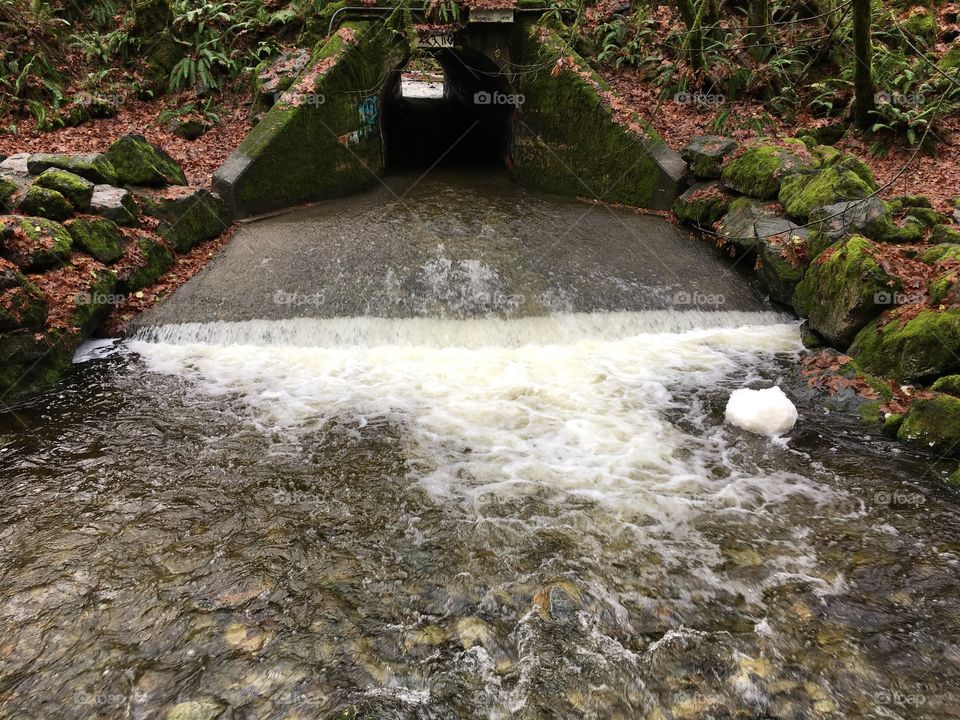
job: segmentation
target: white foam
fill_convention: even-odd
[[[72,360],[73,364],[78,364],[92,360],[111,356],[120,350],[120,338],[106,338],[104,339],[92,339],[83,341],[78,347]]]
[[[779,386],[756,390],[744,388],[736,390],[730,395],[725,412],[726,421],[736,426],[754,433],[771,436],[778,436],[790,431],[796,424],[798,417],[797,409]]]

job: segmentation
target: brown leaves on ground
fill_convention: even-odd
[[[36,238],[22,228],[19,217],[12,217],[12,221],[8,227],[3,244],[5,253],[20,267],[26,267],[30,265],[32,256],[38,251],[50,250],[55,246],[53,235],[43,230],[41,225],[35,225]]]
[[[851,389],[860,396],[869,399],[877,399],[880,395],[863,377],[856,373],[850,374],[853,369],[848,367],[852,360],[849,356],[836,354],[825,351],[819,353],[805,356],[800,361],[802,375],[807,378],[808,385],[834,395],[845,389]]]
[[[61,329],[73,329],[73,321],[79,304],[83,301],[97,275],[106,271],[106,266],[93,258],[80,252],[73,252],[68,264],[42,273],[29,274],[27,278],[44,292],[48,312],[46,324],[46,330]]]
[[[149,101],[126,100],[119,106],[117,117],[87,121],[75,127],[62,128],[49,132],[38,132],[32,119],[20,121],[18,135],[0,134],[0,153],[7,155],[21,152],[42,153],[79,153],[104,151],[112,142],[126,134],[140,134],[164,148],[183,168],[191,185],[209,185],[213,173],[226,159],[252,127],[247,95],[221,95],[221,102],[230,109],[219,111],[220,121],[198,139],[191,141],[181,138],[156,120],[158,115],[164,108],[181,106],[197,99],[189,93],[182,93],[168,98]]]

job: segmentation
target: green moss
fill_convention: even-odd
[[[77,218],[68,222],[66,226],[77,246],[101,262],[109,264],[119,259],[124,254],[123,237],[117,225],[109,220],[102,218]]]
[[[722,179],[726,186],[740,193],[760,199],[769,199],[775,197],[779,191],[782,178],[790,173],[815,167],[817,162],[810,157],[803,141],[790,139],[785,142],[787,146],[758,143],[749,147],[740,155],[729,162],[723,170]]]
[[[874,425],[883,425],[885,430],[885,423],[880,408],[882,404],[880,401],[870,401],[860,405],[858,412],[861,422],[865,425],[873,426]]]
[[[6,211],[6,209],[10,207],[9,202],[18,189],[17,184],[6,178],[0,178],[0,211]]]
[[[931,301],[936,304],[942,302],[950,292],[955,284],[955,277],[951,277],[951,273],[945,273],[928,283],[928,291]]]
[[[911,207],[906,209],[906,216],[917,219],[920,223],[929,228],[942,223],[947,223],[951,220],[946,215],[930,208]]]
[[[931,242],[939,244],[956,244],[960,243],[960,228],[954,225],[943,224],[939,224],[934,226],[930,239]]]
[[[882,431],[887,437],[896,438],[900,428],[906,415],[894,413],[889,413],[883,420]]]
[[[38,175],[50,168],[60,168],[86,179],[96,184],[105,184],[116,185],[117,181],[116,171],[102,153],[92,153],[90,154],[33,154],[28,159],[28,170],[33,175]]]
[[[74,353],[82,338],[80,333],[73,331],[50,331],[38,337],[33,331],[0,334],[0,396],[8,402],[48,387],[57,381],[64,371],[71,366]]]
[[[48,168],[35,180],[35,185],[56,191],[63,195],[75,209],[82,211],[89,209],[94,186],[92,182],[71,172],[56,168]]]
[[[96,329],[106,316],[111,307],[111,303],[118,280],[117,275],[111,271],[97,271],[91,279],[87,291],[79,294],[74,300],[75,306],[73,325],[85,335]]]
[[[722,190],[719,183],[712,182],[693,186],[681,195],[674,204],[673,210],[677,217],[683,221],[704,227],[709,227],[727,212],[733,199],[732,195]]]
[[[25,193],[18,206],[18,211],[25,215],[40,217],[56,221],[63,221],[73,213],[73,206],[61,193],[32,184]]]
[[[938,378],[931,387],[933,391],[952,395],[960,397],[960,375],[949,375]]]
[[[947,52],[943,54],[938,63],[938,66],[945,71],[954,71],[958,68],[960,68],[960,44],[954,44]]]
[[[136,269],[122,280],[120,287],[126,291],[135,291],[147,287],[155,282],[173,265],[174,259],[173,254],[166,246],[147,237],[142,237],[135,241],[142,257],[142,261]]]
[[[943,259],[960,261],[960,244],[956,244],[947,242],[936,245],[925,250],[921,254],[921,259],[925,262],[931,264]]]
[[[904,324],[894,320],[881,327],[874,321],[859,332],[849,352],[860,364],[871,372],[905,381],[923,381],[960,370],[960,309],[942,311],[924,310]]]
[[[889,201],[891,211],[897,212],[906,208],[932,208],[932,202],[927,196],[906,194],[892,197]]]
[[[932,44],[936,39],[937,28],[935,16],[925,9],[917,9],[905,20],[901,23],[901,27],[916,38],[926,44]]]
[[[0,296],[0,332],[18,329],[36,330],[42,328],[46,319],[47,311],[44,294],[21,274],[13,269],[0,272]]]
[[[919,223],[908,223],[900,227],[894,223],[891,215],[888,213],[870,222],[864,231],[867,236],[879,242],[906,244],[913,244],[922,242],[924,235],[924,227]]]
[[[144,213],[160,220],[157,231],[179,254],[187,252],[198,243],[216,237],[226,229],[230,220],[226,206],[218,197],[201,188],[193,188],[176,196],[144,194],[139,195],[141,207]]]
[[[21,270],[34,272],[65,263],[68,259],[72,248],[72,239],[68,231],[60,224],[45,218],[33,217],[5,216],[0,219],[0,237],[9,238],[15,227],[19,227],[26,237],[26,242],[18,243],[16,250],[8,245],[6,254]]]
[[[840,241],[831,246],[832,253],[826,261],[813,263],[795,290],[794,306],[800,314],[807,316],[810,327],[838,349],[846,348],[859,330],[883,310],[884,304],[878,304],[878,295],[892,292],[896,283],[872,257],[873,243],[860,236],[854,236],[845,241]]]
[[[839,165],[823,169],[792,174],[782,180],[778,198],[789,215],[806,221],[812,211],[820,207],[846,200],[863,199],[871,193],[871,188],[861,177],[851,170]]]
[[[942,394],[931,399],[915,400],[898,432],[898,439],[913,446],[929,450],[939,455],[949,454],[953,456],[960,455],[960,399],[950,395]]]
[[[187,181],[182,169],[163,149],[147,141],[142,135],[127,135],[114,142],[105,153],[105,158],[115,169],[119,184],[142,186],[186,185]]]

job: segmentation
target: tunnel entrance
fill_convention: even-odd
[[[511,162],[514,115],[518,100],[494,63],[480,53],[460,49],[444,48],[421,53],[392,74],[385,87],[382,100],[381,131],[384,142],[385,164],[387,172],[442,166],[473,167],[508,167]]]

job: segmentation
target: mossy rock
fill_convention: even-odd
[[[956,260],[960,261],[960,244],[949,242],[940,243],[924,250],[921,254],[920,259],[924,262],[933,264],[941,260]]]
[[[139,212],[134,197],[128,190],[108,185],[96,185],[91,200],[91,212],[101,216],[119,225],[126,226],[135,225],[138,219]]]
[[[174,257],[171,251],[162,243],[148,237],[144,236],[136,239],[136,245],[142,260],[121,278],[120,288],[129,293],[149,286],[155,283],[174,263]]]
[[[94,183],[82,177],[68,171],[56,168],[49,168],[39,175],[35,181],[35,185],[58,192],[65,197],[74,208],[80,211],[85,211],[89,209],[94,187]]]
[[[200,188],[176,187],[156,193],[139,193],[137,197],[142,211],[147,215],[158,218],[160,222],[157,228],[158,234],[170,243],[179,254],[187,252],[198,243],[219,236],[228,226],[230,221],[228,209],[218,196]]]
[[[718,229],[718,236],[722,238],[726,245],[737,257],[755,252],[757,248],[757,238],[755,228],[756,221],[767,216],[762,202],[745,197],[739,197],[730,204],[728,211],[723,217]]]
[[[80,248],[102,263],[109,264],[121,258],[124,253],[123,237],[118,226],[114,223],[104,218],[84,218],[72,219],[65,224],[73,239],[76,246]]]
[[[41,334],[30,331],[0,333],[0,396],[8,402],[48,387],[57,381],[65,370],[71,366],[74,353],[82,340],[80,332],[56,330]]]
[[[12,208],[10,201],[12,200],[13,196],[18,190],[18,184],[7,178],[0,177],[0,208]]]
[[[872,221],[864,231],[865,235],[878,242],[898,244],[915,244],[923,241],[925,233],[923,225],[918,222],[909,222],[903,225],[897,225],[889,212],[890,208],[887,204],[888,212]]]
[[[162,148],[149,142],[142,135],[127,135],[114,142],[105,153],[105,157],[116,170],[118,184],[125,185],[156,187],[167,185],[186,185],[187,181],[183,171],[174,159],[167,154]]]
[[[938,244],[955,244],[960,243],[960,227],[952,224],[939,224],[934,226],[930,238],[930,242]]]
[[[925,45],[932,45],[936,40],[937,30],[936,19],[933,13],[924,8],[917,8],[900,24],[903,29]]]
[[[933,398],[916,400],[911,403],[909,411],[897,434],[899,440],[911,446],[924,449],[939,455],[960,456],[960,398],[945,394],[941,394]]]
[[[889,204],[891,211],[896,212],[908,208],[923,208],[932,209],[932,202],[927,196],[906,194],[890,197]]]
[[[895,319],[881,326],[878,321],[873,321],[859,332],[848,353],[870,372],[908,382],[920,382],[960,371],[960,309],[951,309],[940,312],[925,308],[918,315],[903,323]]]
[[[57,168],[70,172],[96,184],[113,184],[117,182],[116,171],[102,153],[90,153],[86,154],[32,154],[27,161],[28,170],[31,175],[39,175],[51,168]]]
[[[910,207],[905,210],[905,214],[909,217],[914,218],[927,228],[931,228],[939,224],[944,224],[949,223],[951,219],[945,214],[930,208]]]
[[[950,294],[955,294],[955,290],[957,286],[957,274],[951,271],[942,274],[927,283],[927,291],[933,304],[939,304],[945,302]]]
[[[757,235],[757,252],[760,261],[758,273],[768,290],[772,299],[784,305],[792,305],[795,289],[805,275],[807,267],[802,260],[806,255],[807,230],[798,227],[784,218],[768,218],[759,220],[754,224]]]
[[[718,136],[701,136],[692,138],[681,151],[681,156],[689,165],[691,173],[697,178],[710,180],[720,178],[722,174],[722,165],[725,158],[731,155],[738,147],[738,143],[730,138]]]
[[[896,413],[890,413],[885,416],[883,420],[882,429],[883,434],[888,437],[896,438],[905,418],[905,415]]]
[[[960,66],[960,44],[953,44],[947,52],[943,54],[938,62],[938,67],[945,71],[956,71]]]
[[[735,198],[731,193],[725,191],[719,182],[714,181],[695,185],[683,193],[674,203],[674,212],[680,220],[702,227],[709,227],[726,213]]]
[[[40,217],[56,221],[63,221],[73,213],[74,209],[69,200],[58,191],[36,185],[32,185],[26,192],[18,205],[18,211],[25,215]]]
[[[17,268],[10,263],[0,260],[0,332],[14,330],[38,330],[43,327],[47,316],[47,309],[43,292],[21,274]]]
[[[814,210],[843,201],[864,199],[873,192],[871,186],[855,172],[842,164],[836,164],[822,169],[791,174],[782,180],[778,198],[788,214],[805,222]]]
[[[759,199],[770,199],[777,196],[783,178],[791,173],[816,167],[816,161],[801,140],[792,139],[784,141],[784,146],[760,142],[749,146],[743,153],[729,161],[723,170],[721,177],[725,186],[737,192]]]
[[[40,271],[67,262],[72,248],[72,237],[63,225],[45,218],[13,216],[0,216],[0,237],[3,241],[4,255],[23,271],[28,272]]]
[[[947,375],[937,379],[930,388],[934,391],[960,397],[960,375]]]
[[[897,281],[886,273],[872,256],[873,244],[861,236],[855,236],[830,246],[830,256],[821,255],[810,267],[796,289],[793,305],[799,313],[807,317],[810,327],[835,347],[842,350],[850,345],[857,333],[884,309],[884,305],[877,303],[896,287]]]
[[[870,197],[865,199],[841,202],[818,208],[810,213],[810,236],[808,240],[808,251],[810,259],[814,259],[824,250],[835,242],[852,233],[863,231],[877,220],[883,217],[886,212],[883,202],[878,197]]]
[[[73,320],[73,325],[84,335],[90,334],[101,324],[112,307],[118,282],[117,274],[108,270],[97,271],[90,279],[85,291],[80,291],[74,299],[75,309]]]

